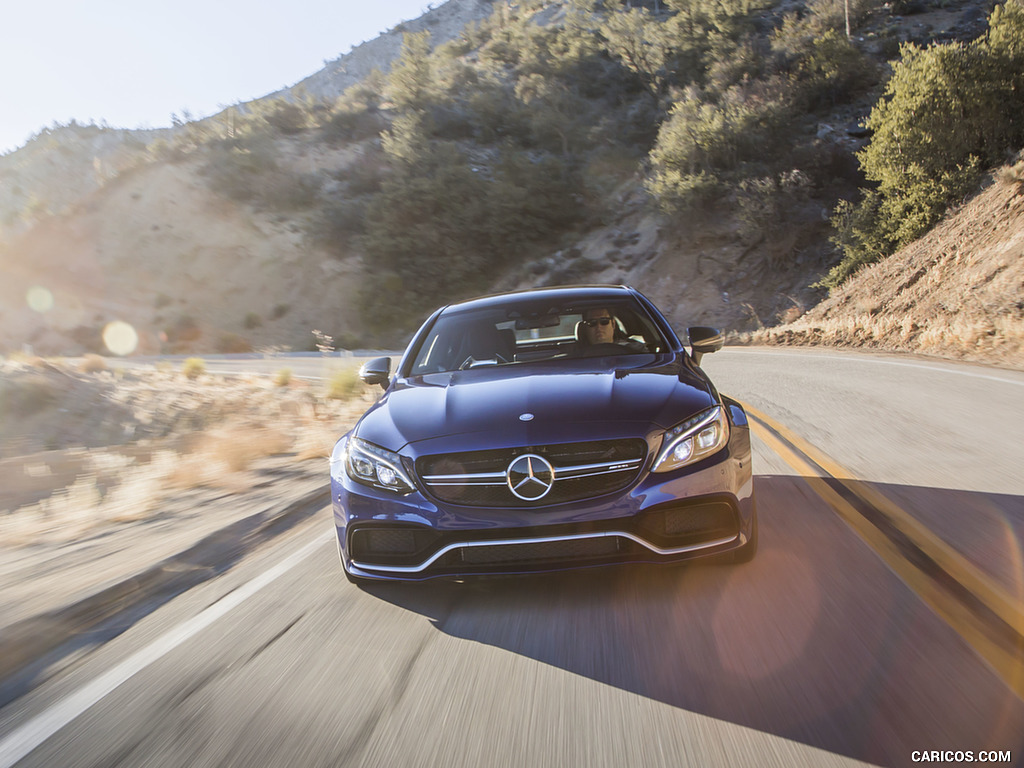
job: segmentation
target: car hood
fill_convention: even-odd
[[[572,368],[537,365],[520,368],[492,367],[399,379],[357,425],[357,436],[395,451],[409,444],[422,444],[413,453],[450,448],[448,438],[457,437],[459,449],[470,450],[496,445],[524,445],[625,436],[642,436],[668,428],[717,402],[717,395],[709,383],[693,369],[673,361],[645,356],[646,363],[612,369],[587,361],[572,361]]]

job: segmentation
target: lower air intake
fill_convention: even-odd
[[[610,536],[603,537],[547,542],[535,542],[519,544],[505,544],[490,546],[464,547],[460,550],[461,560],[464,564],[480,565],[574,560],[603,557],[616,554],[619,550],[619,538]]]

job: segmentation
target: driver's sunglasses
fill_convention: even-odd
[[[608,317],[600,317],[602,318],[597,318],[583,321],[586,326],[590,328],[594,328],[599,325],[604,326],[608,325],[612,322],[612,318]]]

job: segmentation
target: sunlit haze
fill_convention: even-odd
[[[18,148],[41,129],[72,120],[126,128],[156,128],[170,126],[172,114],[211,115],[226,105],[259,97],[295,83],[322,68],[329,61],[404,20],[415,19],[428,9],[429,0],[391,0],[385,3],[366,0],[293,0],[287,3],[267,0],[178,0],[172,3],[139,3],[126,0],[98,0],[89,4],[73,0],[56,0],[46,3],[8,3],[0,17],[0,154]]]

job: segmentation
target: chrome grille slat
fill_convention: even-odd
[[[423,457],[417,463],[418,474],[429,492],[442,501],[468,506],[495,507],[530,507],[577,501],[622,490],[637,477],[646,457],[646,442],[638,439],[595,441],[562,445],[535,446]],[[517,457],[526,454],[541,455],[553,466],[552,491],[536,501],[520,499],[510,490],[506,470]],[[595,460],[605,456],[605,461]]]
[[[469,482],[477,479],[484,480],[495,479],[503,481],[505,477],[504,472],[490,472],[486,473],[472,473],[460,474],[438,475],[429,475],[423,477],[424,481],[430,483],[440,483],[452,481],[464,481]]]
[[[634,471],[642,461],[638,459],[633,461],[582,465],[565,467],[556,467],[555,481],[619,472]],[[429,475],[422,478],[428,486],[443,485],[468,485],[497,486],[504,485],[506,479],[504,473],[488,473],[453,475]]]
[[[509,545],[525,545],[606,537],[620,537],[631,541],[658,555],[677,555],[716,547],[733,542],[739,539],[745,542],[747,539],[739,533],[712,540],[675,547],[659,547],[648,540],[631,532],[616,530],[612,531],[543,537],[498,539],[486,541],[459,541],[450,543],[440,548],[422,562],[414,565],[387,565],[353,560],[353,565],[363,570],[399,573],[421,573],[446,554],[458,549],[476,547],[491,547]]]

